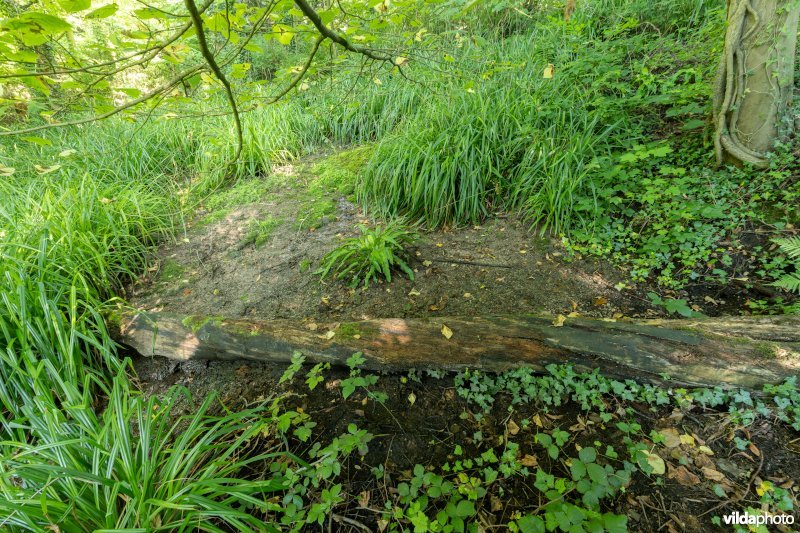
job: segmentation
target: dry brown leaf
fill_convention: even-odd
[[[666,428],[658,431],[659,433],[664,436],[664,446],[668,448],[673,448],[678,447],[681,443],[680,437],[678,431],[673,428]]]
[[[508,431],[511,435],[516,435],[519,433],[520,429],[519,425],[514,422],[513,420],[509,420],[508,427],[507,425]]]
[[[490,499],[491,503],[491,511],[493,512],[497,512],[503,509],[504,505],[502,501],[496,496],[495,495],[491,495]]]
[[[607,298],[603,296],[598,296],[594,298],[593,304],[596,306],[603,306],[607,304],[608,302]]]
[[[683,486],[693,486],[699,484],[701,480],[698,476],[689,471],[685,466],[680,466],[673,468],[670,466],[668,477],[670,479],[674,479]]]
[[[700,453],[695,456],[694,461],[695,465],[700,468],[708,467],[714,469],[715,465],[713,461],[706,455]]]
[[[717,470],[713,468],[707,467],[703,467],[701,470],[702,474],[708,479],[714,481],[721,481],[725,479],[725,477],[722,473]]]
[[[524,466],[531,467],[536,467],[538,464],[538,459],[534,456],[529,454],[525,454],[520,460],[520,464]]]

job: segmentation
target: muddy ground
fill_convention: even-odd
[[[316,196],[309,194],[309,177],[288,164],[277,188],[261,190],[265,197],[251,199],[249,205],[237,205],[210,213],[201,207],[181,240],[160,247],[155,268],[126,291],[131,304],[143,310],[164,310],[184,314],[200,314],[229,317],[316,319],[321,321],[393,317],[464,316],[533,313],[567,314],[573,312],[592,317],[620,317],[666,316],[663,309],[653,305],[646,293],[654,291],[666,298],[686,298],[695,310],[714,316],[739,305],[748,297],[747,290],[731,287],[701,287],[692,294],[660,290],[645,283],[632,283],[625,272],[600,259],[569,256],[555,238],[540,236],[518,217],[501,214],[479,226],[420,232],[420,238],[408,254],[416,278],[412,281],[398,274],[392,282],[355,288],[331,279],[321,281],[314,273],[323,257],[344,239],[358,234],[360,225],[375,225],[349,198],[332,191]],[[254,228],[267,227],[262,242],[254,242]]]

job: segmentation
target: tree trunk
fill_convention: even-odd
[[[794,72],[800,2],[796,0],[728,0],[728,23],[722,60],[719,68],[714,98],[714,114],[716,121],[716,150],[718,162],[745,162],[760,166],[766,165],[766,154],[773,149],[776,140],[784,139],[793,131],[794,123],[790,108],[794,84]]]
[[[322,325],[313,325],[290,320],[231,320],[215,317],[180,316],[164,313],[140,313],[121,318],[115,338],[146,356],[158,355],[180,360],[203,359],[243,359],[259,361],[288,362],[295,350],[302,352],[310,361],[325,361],[342,364],[354,352],[363,352],[368,368],[391,370],[428,367],[448,370],[475,369],[498,371],[524,366],[542,370],[550,363],[572,363],[582,369],[600,368],[606,375],[661,383],[667,373],[673,383],[703,386],[727,384],[754,388],[766,383],[776,383],[800,372],[800,316],[760,317],[731,317],[714,319],[613,322],[595,319],[568,318],[558,327],[551,318],[524,316],[468,318],[458,317],[439,317],[427,319],[378,319]]]

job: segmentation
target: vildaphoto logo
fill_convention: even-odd
[[[767,513],[761,514],[740,513],[739,511],[723,516],[723,523],[727,525],[793,525],[795,521],[795,516],[787,514],[771,514]]]

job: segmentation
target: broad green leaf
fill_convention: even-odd
[[[148,8],[137,9],[132,12],[137,17],[144,20],[155,19],[164,19],[169,18],[167,14],[157,9],[148,7]]]
[[[280,44],[285,45],[289,45],[295,34],[295,33],[289,30],[291,28],[285,25],[277,24],[273,28],[273,36]]]
[[[14,61],[31,63],[35,63],[37,60],[37,56],[36,52],[29,50],[20,50],[6,55],[8,56],[8,58]]]
[[[117,3],[111,3],[94,10],[85,16],[86,19],[101,19],[109,17],[113,15],[118,11],[119,7]]]
[[[40,92],[45,95],[49,96],[51,92],[49,86],[44,82],[42,77],[37,76],[33,77],[28,77],[24,78],[24,84],[33,89]]]
[[[71,25],[62,19],[48,14],[37,12],[27,12],[15,18],[4,21],[0,23],[0,27],[19,39],[27,46],[37,46],[46,43],[49,36],[63,32],[72,29]]]
[[[91,0],[58,0],[59,5],[63,8],[66,12],[71,13],[82,11],[91,8]]]
[[[585,463],[592,463],[596,461],[596,455],[597,457],[596,450],[592,447],[582,448],[579,452],[579,459]]]
[[[231,76],[232,78],[239,79],[246,77],[247,73],[250,69],[251,65],[250,63],[240,63],[232,65]]]
[[[42,146],[48,146],[53,145],[51,141],[47,139],[35,136],[27,136],[25,137],[21,137],[21,141],[22,140]]]
[[[138,30],[132,30],[134,31],[123,32],[126,36],[132,39],[139,40],[145,40],[150,38],[151,36],[149,32]]]
[[[139,89],[135,88],[118,88],[114,89],[125,94],[130,97],[135,98],[139,97],[141,95],[141,91]]]

